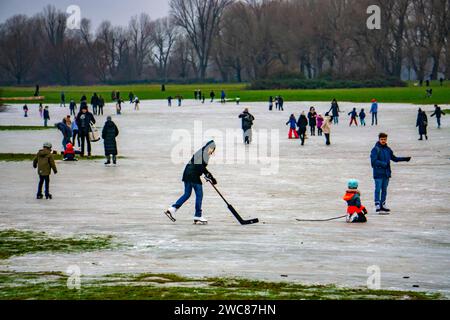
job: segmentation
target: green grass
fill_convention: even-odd
[[[0,259],[7,259],[13,256],[21,255],[39,252],[66,252],[64,253],[98,250],[110,248],[112,247],[112,236],[87,236],[75,238],[61,238],[51,237],[43,232],[26,231],[16,230],[0,230]]]
[[[38,130],[44,130],[55,129],[55,127],[33,126],[25,126],[7,125],[0,125],[0,131],[19,131]]]
[[[36,154],[11,153],[0,153],[0,161],[9,162],[29,161],[33,161],[33,160],[36,156]],[[100,156],[82,157],[77,156],[77,159],[80,160],[86,161],[87,160],[94,160],[105,159],[105,157],[104,156]],[[55,154],[57,155],[53,155],[54,159],[57,160],[63,160],[63,155],[59,154]],[[120,159],[124,157],[118,157]]]
[[[117,274],[100,277],[81,277],[81,290],[71,290],[67,288],[67,282],[68,276],[62,273],[52,272],[30,273],[6,272],[0,272],[0,300],[21,300],[28,299],[51,300],[175,300],[299,300],[303,299],[318,300],[328,299],[339,300],[357,300],[361,299],[380,300],[425,300],[442,299],[442,295],[431,293],[402,291],[370,290],[362,288],[342,288],[332,285],[304,285],[298,284],[255,281],[243,279],[220,278],[192,279],[170,274],[140,274],[136,275],[122,274]]]
[[[120,91],[122,99],[127,100],[130,90],[142,100],[159,99],[165,99],[170,95],[174,96],[181,95],[186,99],[193,99],[193,91],[200,88],[206,95],[207,102],[210,90],[215,90],[216,98],[220,98],[220,93],[222,89],[226,91],[228,100],[239,96],[242,103],[268,101],[269,96],[282,95],[286,101],[330,101],[335,97],[338,101],[361,102],[369,102],[376,97],[380,102],[391,103],[436,104],[450,104],[450,84],[448,80],[442,88],[437,82],[433,82],[433,97],[429,99],[425,98],[425,87],[415,87],[411,82],[408,87],[402,88],[346,89],[306,90],[246,90],[246,84],[206,84],[180,85],[170,84],[166,85],[166,92],[161,92],[159,85],[128,85],[106,86],[58,86],[41,88],[41,95],[45,96],[45,103],[60,103],[60,93],[64,90],[67,103],[72,97],[78,102],[82,94],[86,94],[88,100],[93,92],[103,95],[107,101],[111,102],[111,94],[112,90]],[[11,97],[32,96],[34,92],[34,87],[1,87],[2,97]],[[34,102],[32,106],[38,104]]]

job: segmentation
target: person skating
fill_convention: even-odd
[[[269,111],[272,111],[273,109],[273,103],[274,101],[272,96],[270,96],[269,99]]]
[[[297,123],[298,131],[299,136],[301,140],[301,145],[304,146],[306,137],[306,133],[308,124],[308,120],[306,116],[304,111],[303,111],[300,116]]]
[[[342,200],[346,201],[348,206],[347,211],[347,217],[346,219],[347,223],[366,223],[367,221],[366,215],[368,214],[367,209],[362,205],[361,200],[361,195],[358,189],[359,182],[353,179],[348,181],[348,189]]]
[[[214,91],[211,91],[210,94],[211,102],[210,100],[211,103],[214,102],[215,95]]]
[[[252,127],[254,123],[255,119],[255,118],[251,113],[250,115],[249,111],[247,107],[243,112],[243,113],[239,115],[239,118],[242,119],[242,127],[244,140],[244,144],[251,144],[252,140]]]
[[[178,201],[166,210],[165,213],[174,223],[176,221],[174,217],[175,213],[179,210],[190,197],[193,189],[195,191],[196,199],[194,220],[194,224],[200,223],[201,224],[206,224],[208,220],[203,217],[202,212],[203,189],[201,177],[203,175],[216,186],[217,182],[213,176],[207,169],[210,158],[214,153],[216,148],[216,145],[214,141],[210,141],[203,147],[195,153],[185,168],[182,180],[184,184],[184,193],[178,200]]]
[[[172,102],[173,98],[174,97],[170,96],[167,98],[168,103],[168,107],[171,107],[172,106]]]
[[[94,115],[98,115],[98,111],[97,108],[99,104],[99,97],[98,99],[97,92],[96,94],[95,92],[91,98],[91,105],[93,112]]]
[[[89,137],[89,133],[91,130],[91,123],[94,124],[96,123],[94,116],[88,110],[87,106],[82,108],[77,116],[77,125],[79,130],[79,134],[81,141],[81,156],[84,157],[85,148],[85,144],[87,144],[87,149],[89,158],[91,155],[91,142]]]
[[[351,116],[351,120],[349,126],[351,127],[354,122],[357,127],[358,125],[357,119],[358,115],[356,108],[352,108],[354,109],[347,115]]]
[[[45,195],[46,199],[52,199],[52,195],[50,193],[50,176],[52,169],[55,175],[57,174],[57,170],[53,156],[51,152],[52,144],[47,142],[43,144],[43,149],[39,150],[39,151],[33,161],[33,167],[37,170],[39,177],[39,181],[37,193],[37,199],[43,199],[42,188],[45,183]]]
[[[65,107],[65,93],[63,92],[61,92],[60,99],[60,107]]]
[[[378,103],[376,99],[372,99],[372,103],[370,112],[372,115],[372,126],[377,125],[378,125]]]
[[[379,133],[379,140],[371,151],[370,160],[371,158],[371,165],[373,169],[373,176],[375,183],[375,195],[374,197],[376,212],[382,214],[389,214],[390,210],[386,207],[387,193],[389,182],[392,175],[390,162],[409,162],[412,157],[396,157],[387,143],[388,139],[388,135],[384,133]]]
[[[279,107],[279,111],[284,111],[284,100],[281,95],[280,97],[279,95],[278,99]]]
[[[314,107],[311,107],[307,117],[308,117],[308,120],[310,128],[311,136],[315,136],[316,134],[317,119],[317,114]]]
[[[361,126],[366,126],[366,121],[365,123],[366,115],[364,107],[363,110],[362,108],[359,114],[360,122],[361,122]]]
[[[129,103],[132,104],[134,100],[134,96],[135,97],[133,93],[131,91],[128,96],[129,98]]]
[[[431,114],[431,117],[436,117],[438,128],[439,130],[441,127],[441,117],[444,116],[445,116],[445,111],[444,113],[438,105],[435,105],[435,110],[433,114]]]
[[[46,127],[48,126],[48,122],[50,119],[50,115],[48,106],[45,106],[43,114],[44,124],[45,128]]]
[[[72,98],[69,105],[70,115],[73,115],[75,118],[76,114],[76,110],[77,106],[74,100]]]
[[[226,94],[224,90],[222,90],[221,93],[221,103],[226,103]]]
[[[139,111],[140,100],[139,99],[136,95],[134,101],[135,105],[134,110]]]
[[[297,132],[297,120],[294,114],[291,114],[291,115],[287,123],[285,124],[290,126],[288,137],[289,139],[293,139],[292,135],[294,134],[295,139],[299,139],[299,136]]]
[[[421,141],[423,140],[423,136],[425,136],[426,140],[428,140],[427,132],[428,120],[426,113],[421,109],[419,107],[418,114],[416,123],[416,127],[418,127],[419,134],[420,136],[419,140]]]
[[[332,104],[331,102],[331,107],[328,113],[332,113],[332,117],[335,125],[338,125],[339,123],[339,117],[340,109],[338,103],[336,99],[333,99]]]
[[[326,145],[329,146],[331,145],[331,139],[330,141],[331,132],[331,128],[333,124],[333,117],[329,116],[329,115],[328,111],[325,115],[324,121],[322,126],[321,128],[325,136],[326,140]]]
[[[105,165],[111,164],[111,157],[112,155],[113,164],[116,165],[117,161],[117,153],[118,155],[117,148],[116,137],[118,136],[119,132],[118,128],[112,120],[111,116],[108,116],[103,128],[102,133],[102,138],[104,141],[104,147],[106,160]]]
[[[26,104],[23,106],[24,116],[24,117],[28,117],[28,112],[29,110],[27,105]]]
[[[100,95],[98,99],[98,115],[103,115],[103,109],[105,105],[105,101],[103,97]]]
[[[324,119],[322,115],[320,113],[317,117],[317,122],[318,136],[322,136],[323,132],[322,128],[324,121]]]
[[[44,109],[42,103],[39,104],[39,110],[38,108],[39,112],[40,118],[43,118],[43,113]]]

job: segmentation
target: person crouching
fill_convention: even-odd
[[[357,189],[358,189],[358,180],[350,180],[348,183],[348,189],[343,199],[343,200],[347,202],[348,206],[347,213],[347,223],[366,223],[367,221],[366,215],[368,213],[366,208],[361,204],[360,193]]]

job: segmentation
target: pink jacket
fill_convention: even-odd
[[[319,116],[317,118],[317,128],[321,128],[323,124],[324,120],[324,118]]]

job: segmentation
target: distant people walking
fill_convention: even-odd
[[[308,117],[308,120],[310,128],[311,136],[315,136],[316,134],[317,119],[317,114],[314,107],[311,107],[307,117]]]
[[[243,113],[239,115],[239,118],[242,119],[242,128],[243,132],[244,144],[251,144],[252,140],[252,128],[254,124],[255,118],[251,113],[250,115],[248,108],[246,108]]]
[[[78,128],[79,128],[79,134],[81,141],[81,156],[84,157],[85,151],[85,144],[87,144],[88,157],[89,156],[91,156],[91,142],[89,136],[89,132],[91,132],[91,123],[94,124],[96,123],[94,116],[89,112],[87,107],[83,107],[78,114],[76,119]]]
[[[329,113],[332,113],[332,117],[335,125],[339,124],[339,117],[340,109],[338,103],[336,99],[333,99],[332,104],[331,102],[331,107],[329,111]]]
[[[349,113],[347,114],[352,117],[351,118],[349,126],[351,127],[354,122],[357,127],[358,125],[357,119],[358,115],[356,108],[352,108],[354,109]]]
[[[308,120],[306,116],[304,111],[303,111],[300,116],[297,123],[298,129],[298,133],[301,140],[301,144],[302,146],[305,144],[306,134],[308,124]]]
[[[40,92],[40,88],[39,85],[36,85],[35,90],[34,96],[36,97],[39,96]]]
[[[48,106],[45,106],[43,113],[44,125],[46,127],[48,126],[48,122],[50,119],[50,115]]]
[[[382,214],[388,214],[391,210],[386,207],[387,193],[389,182],[392,174],[391,172],[390,161],[399,162],[409,162],[412,157],[396,157],[390,147],[387,145],[388,135],[384,133],[380,133],[379,140],[371,152],[371,165],[373,169],[373,176],[375,183],[375,192],[374,201],[375,199],[376,212]]]
[[[43,118],[43,113],[44,109],[42,103],[39,104],[39,110],[38,108],[39,112],[40,118]]]
[[[99,104],[99,99],[97,95],[97,93],[94,93],[92,97],[91,98],[91,105],[93,112],[94,116],[95,115],[99,114],[96,112],[98,111],[97,108]]]
[[[421,141],[423,140],[423,136],[425,136],[426,140],[428,140],[427,132],[428,120],[426,113],[421,109],[419,107],[418,114],[416,123],[416,127],[418,127],[419,134],[420,136],[419,140]]]
[[[222,90],[221,93],[221,103],[226,103],[226,94],[224,90]]]
[[[28,117],[28,112],[29,110],[27,105],[26,104],[23,106],[24,116],[24,117]]]
[[[72,114],[75,118],[76,115],[76,112],[77,106],[74,100],[72,98],[69,105],[70,113],[71,116]]]
[[[323,132],[322,128],[324,121],[324,119],[322,115],[320,113],[317,117],[317,122],[318,136],[322,136]]]
[[[172,102],[173,98],[174,97],[170,96],[167,98],[168,104],[168,106],[171,107],[172,106]]]
[[[278,97],[279,111],[284,111],[284,98],[283,100],[282,96],[280,96]]]
[[[51,152],[52,144],[48,142],[43,144],[43,149],[39,150],[39,151],[33,161],[33,167],[37,170],[39,177],[39,182],[38,186],[37,195],[36,194],[37,199],[43,199],[42,188],[45,183],[45,195],[46,199],[52,199],[52,195],[50,193],[50,176],[52,169],[55,175],[57,174],[57,170],[53,156]]]
[[[366,126],[366,121],[365,123],[366,115],[364,107],[363,110],[362,108],[359,114],[360,122],[361,122],[361,126]]]
[[[370,112],[372,115],[372,126],[377,125],[378,125],[378,107],[379,109],[378,103],[376,99],[374,99],[373,98]]]
[[[178,95],[177,98],[178,103],[178,107],[181,107],[182,106],[182,102],[183,98],[181,95]]]
[[[134,96],[135,97],[133,93],[131,91],[128,96],[129,98],[129,103],[132,104],[134,100]]]
[[[293,139],[292,135],[294,135],[295,139],[299,139],[299,136],[297,132],[297,120],[294,114],[291,114],[291,115],[286,125],[289,125],[290,127],[289,131],[288,136],[289,139]]]
[[[438,105],[435,105],[435,110],[433,114],[431,114],[431,117],[436,117],[438,128],[439,130],[441,127],[441,117],[444,116],[445,116],[445,111],[444,113]]]
[[[333,123],[333,119],[330,115],[329,117],[329,113],[326,113],[325,115],[323,124],[321,128],[325,136],[326,140],[326,144],[327,146],[331,145],[331,138],[330,140],[331,132],[331,128]]]
[[[215,95],[214,91],[211,91],[210,93],[211,103],[214,102]]]
[[[111,116],[108,116],[103,128],[102,133],[102,138],[104,141],[104,147],[106,160],[105,165],[111,164],[111,155],[114,166],[116,164],[118,151],[117,152],[117,148],[116,137],[118,136],[119,132],[118,128],[112,120]]]

